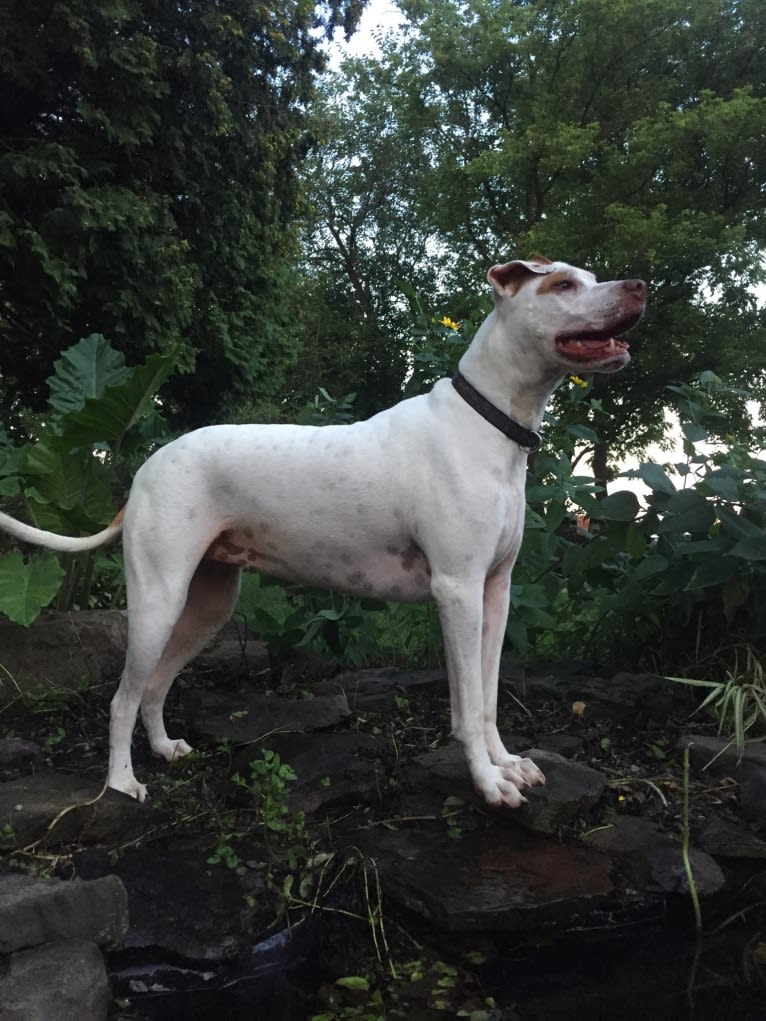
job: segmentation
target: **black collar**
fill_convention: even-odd
[[[512,419],[496,407],[472,386],[458,370],[452,378],[452,385],[460,396],[487,421],[516,443],[527,453],[534,453],[540,448],[542,440],[540,434],[524,427]]]

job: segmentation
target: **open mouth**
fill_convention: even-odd
[[[632,315],[621,320],[606,330],[596,331],[586,331],[558,336],[555,341],[556,349],[560,355],[572,362],[583,363],[604,362],[627,355],[630,345],[620,336],[635,326],[641,317],[640,315]]]

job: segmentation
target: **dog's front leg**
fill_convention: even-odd
[[[450,691],[453,736],[461,742],[475,787],[490,805],[516,807],[525,802],[518,783],[519,773],[516,762],[503,765],[493,763],[487,750],[484,695],[482,680],[482,638],[484,579],[480,577],[470,579],[436,575],[432,579],[432,593],[438,607],[443,631]]]
[[[512,779],[520,790],[527,786],[545,783],[545,777],[531,759],[509,753],[501,740],[497,726],[497,705],[499,669],[504,636],[510,605],[511,570],[515,559],[514,552],[485,579],[483,599],[483,617],[481,654],[485,740],[490,760],[495,765],[502,768],[506,777]]]

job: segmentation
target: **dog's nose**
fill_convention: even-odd
[[[645,298],[647,291],[647,285],[643,280],[637,279],[632,279],[623,281],[623,287],[628,291],[640,298]]]

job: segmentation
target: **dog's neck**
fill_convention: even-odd
[[[563,378],[560,372],[544,365],[536,348],[536,338],[524,344],[520,342],[509,348],[507,333],[495,310],[483,323],[459,363],[460,371],[481,394],[503,413],[534,432],[539,430],[550,395]]]

